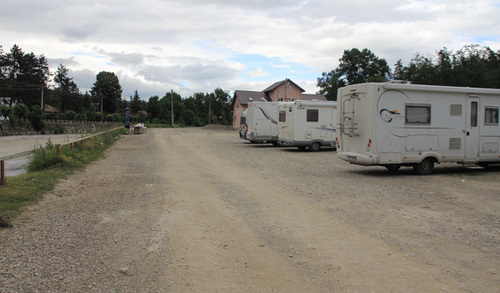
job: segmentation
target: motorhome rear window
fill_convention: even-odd
[[[407,104],[406,107],[406,123],[409,124],[430,124],[431,120],[431,105],[423,105]]]
[[[279,122],[286,122],[286,111],[279,111]]]
[[[307,109],[307,114],[306,112],[307,120],[305,121],[310,122],[318,122],[319,120],[319,110],[317,109]]]
[[[490,107],[486,106],[485,109],[485,124],[488,125],[498,125],[499,120],[498,116],[499,112],[499,108],[497,107]]]

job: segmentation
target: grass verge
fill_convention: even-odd
[[[65,178],[76,170],[81,170],[88,164],[104,156],[104,151],[119,139],[120,135],[126,131],[120,129],[84,139],[73,144],[72,149],[69,144],[61,146],[59,150],[59,156],[57,156],[57,147],[49,141],[44,148],[35,150],[33,158],[27,168],[27,173],[15,176],[5,178],[6,182],[5,186],[0,186],[0,228],[12,227],[12,220],[21,213],[23,208],[36,203],[41,199],[44,194],[53,189],[58,180]]]

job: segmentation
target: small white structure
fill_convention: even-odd
[[[391,83],[369,83],[352,85],[338,89],[338,127],[337,156],[353,164],[366,165],[380,165],[394,171],[403,166],[412,166],[417,174],[431,174],[435,163],[452,162],[485,166],[495,163],[500,163],[500,127],[499,123],[500,89],[495,89],[416,85],[405,82],[393,82]]]
[[[323,147],[335,147],[335,143],[336,131],[335,126],[337,118],[337,103],[332,101],[308,101],[300,100],[292,103],[285,103],[280,105],[279,110],[278,137],[278,142],[283,146],[295,146],[302,150],[307,147],[311,151],[318,151]]]
[[[136,134],[141,134],[146,133],[147,127],[145,127],[143,123],[139,123],[133,126],[133,133]]]
[[[277,141],[278,131],[277,127],[278,121],[278,102],[256,102],[248,102],[248,108],[246,113],[245,134],[243,138],[253,143],[273,143],[273,145],[277,145]]]

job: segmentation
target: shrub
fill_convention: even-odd
[[[40,107],[38,106],[33,106],[30,115],[30,121],[33,128],[34,129],[37,131],[41,131],[45,128],[45,124],[42,118],[42,111]]]
[[[14,113],[14,115],[23,120],[28,118],[29,116],[29,111],[28,107],[24,104],[20,103],[21,104],[17,104],[13,107]]]
[[[77,115],[75,111],[70,110],[64,113],[66,114],[64,115],[66,120],[75,120],[75,119]]]

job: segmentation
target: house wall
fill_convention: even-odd
[[[233,109],[233,124],[232,122],[233,129],[239,129],[240,127],[241,112],[249,106],[245,105],[241,105],[238,100],[239,99],[236,99]]]
[[[272,91],[268,92],[270,97],[273,102],[277,102],[281,100],[284,101],[298,100],[302,100],[302,91],[296,86],[292,83],[290,83],[289,87],[285,89],[285,83],[284,83]]]

